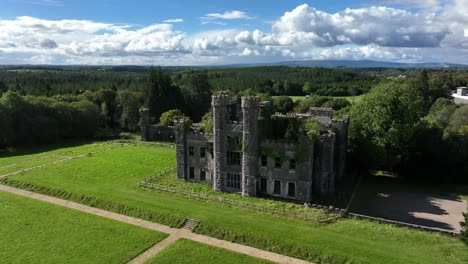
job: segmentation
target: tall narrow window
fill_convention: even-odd
[[[228,165],[241,165],[241,153],[239,152],[228,152],[227,155],[227,161]]]
[[[281,158],[279,157],[275,157],[275,168],[281,168]]]
[[[189,167],[189,179],[193,180],[194,178],[195,180],[195,172],[194,167]]]
[[[206,155],[206,149],[204,147],[200,147],[200,157],[204,158]]]
[[[291,170],[295,170],[296,168],[296,160],[294,159],[290,159],[289,162],[289,169]]]
[[[240,190],[240,174],[236,174],[228,173],[227,176],[227,187],[232,189],[236,189]]]
[[[296,184],[293,182],[288,182],[288,196],[291,197],[295,197],[296,195]]]
[[[260,192],[265,193],[267,192],[267,179],[265,178],[261,178],[260,181]]]
[[[267,156],[266,155],[262,155],[261,158],[261,165],[262,167],[266,167],[267,165]]]
[[[279,180],[274,180],[274,189],[273,193],[279,195],[281,194],[281,181]]]
[[[206,181],[206,173],[205,169],[200,169],[200,181]]]
[[[194,146],[189,146],[189,154],[190,156],[194,156]]]

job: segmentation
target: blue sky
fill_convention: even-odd
[[[388,61],[409,62],[441,61],[462,63],[468,60],[468,0],[374,0],[328,1],[324,0],[300,1],[291,0],[261,1],[257,0],[219,1],[210,0],[190,1],[173,0],[169,1],[120,1],[0,0],[0,64],[151,64],[170,65],[219,64],[318,59],[368,59]]]

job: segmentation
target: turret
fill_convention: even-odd
[[[213,180],[213,189],[220,191],[224,191],[224,187],[225,185],[224,180],[226,177],[226,165],[227,159],[226,155],[227,147],[226,139],[227,137],[226,133],[228,117],[228,106],[230,102],[229,96],[226,92],[222,92],[218,95],[212,96],[213,125],[213,163],[214,167]]]
[[[256,177],[258,158],[257,150],[258,146],[257,139],[257,132],[258,116],[260,104],[259,98],[254,96],[243,96],[241,100],[243,131],[242,132],[242,149],[243,153],[242,158],[242,195],[247,196],[256,196]]]
[[[138,124],[140,128],[141,132],[141,141],[150,141],[149,135],[150,119],[150,113],[148,108],[141,108],[139,111],[140,120],[139,120]]]

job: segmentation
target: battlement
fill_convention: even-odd
[[[212,98],[212,105],[215,106],[226,106],[231,104],[230,96],[229,96],[228,92],[224,91],[222,91],[217,95],[213,95]]]
[[[310,107],[309,110],[310,115],[313,117],[327,117],[331,119],[332,119],[332,114],[333,109],[331,108],[314,107]]]
[[[212,140],[213,136],[213,134],[209,133],[200,132],[191,130],[186,133],[186,137],[187,139],[200,140],[207,141]]]
[[[256,108],[260,107],[260,101],[259,97],[255,96],[242,96],[241,99],[241,107],[244,108]]]

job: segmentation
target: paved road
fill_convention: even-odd
[[[150,258],[180,238],[184,238],[203,243],[213,246],[226,249],[259,258],[280,263],[300,264],[311,263],[306,261],[263,250],[252,247],[226,241],[203,235],[193,233],[187,229],[182,229],[172,228],[167,226],[128,216],[111,212],[65,200],[24,190],[2,185],[0,185],[0,191],[3,191],[42,201],[88,213],[130,224],[169,234],[168,237],[133,259],[130,263],[134,264],[141,263]]]

